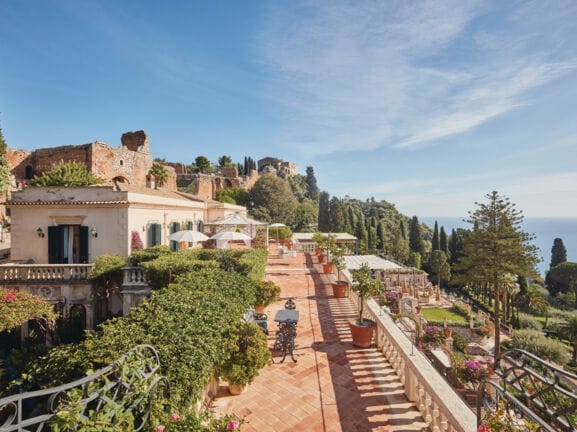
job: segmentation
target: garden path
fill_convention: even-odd
[[[279,257],[275,246],[271,247],[265,279],[274,281],[282,288],[281,299],[267,308],[269,335],[269,347],[273,347],[276,324],[273,320],[275,311],[282,308],[286,300],[291,297],[295,299],[300,315],[297,331],[295,355],[295,364],[288,355],[284,363],[280,363],[280,353],[273,352],[274,363],[264,368],[256,379],[240,396],[230,396],[225,385],[221,384],[213,406],[217,413],[234,413],[247,419],[241,428],[241,432],[257,432],[310,431],[314,432],[421,431],[426,426],[416,408],[405,398],[403,386],[385,357],[375,348],[362,349],[353,347],[347,321],[356,316],[356,310],[351,300],[333,298],[330,282],[332,276],[321,274],[321,265],[308,254],[298,253],[296,257]]]

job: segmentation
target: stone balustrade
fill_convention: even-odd
[[[146,278],[145,272],[143,268],[138,266],[132,267],[122,267],[123,273],[123,287],[138,286],[147,287],[148,285]]]
[[[88,280],[88,276],[93,267],[93,264],[6,264],[0,266],[0,283],[21,283],[26,282],[59,283],[79,281],[84,282]]]
[[[372,320],[377,324],[375,337],[378,348],[388,360],[396,372],[404,387],[407,398],[414,403],[432,432],[473,432],[477,430],[477,416],[437,371],[422,352],[415,347],[413,341],[408,338],[395,323],[389,314],[383,311],[377,302],[373,299],[369,299],[365,304],[362,317]],[[359,309],[359,299],[355,292],[351,291],[350,297]],[[345,270],[346,277],[351,280],[349,272]]]

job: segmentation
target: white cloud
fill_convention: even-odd
[[[528,29],[514,17],[502,16],[507,8],[500,9],[500,2],[488,7],[484,2],[441,1],[385,3],[336,1],[328,3],[306,2],[291,10],[275,10],[267,18],[267,24],[261,35],[259,49],[273,77],[268,94],[284,111],[287,126],[280,140],[309,155],[373,149],[383,146],[405,148],[433,143],[442,138],[471,130],[522,105],[530,103],[529,92],[577,69],[576,53],[559,51],[557,46],[547,46],[549,28],[562,18],[549,16],[541,22],[534,16],[535,29]],[[496,15],[503,21],[515,21],[511,28],[501,27],[493,33],[476,30],[478,21],[489,20],[488,15]],[[539,49],[530,50],[538,36]],[[522,12],[535,15],[540,11]],[[300,131],[307,131],[304,138]]]

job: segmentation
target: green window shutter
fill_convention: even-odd
[[[154,224],[147,224],[146,231],[147,241],[146,246],[147,244],[147,248],[150,247],[151,247],[155,244],[153,242],[154,238],[154,234],[153,232],[154,228]]]
[[[198,230],[199,232],[203,232],[203,223],[204,222],[200,221],[198,223]]]
[[[186,224],[186,229],[188,230],[192,230],[194,229],[193,224],[193,222],[191,221],[187,221]]]
[[[62,226],[48,226],[48,264],[59,264],[63,262],[63,243]]]
[[[88,242],[89,228],[86,226],[79,226],[79,263],[88,263],[89,257],[89,246],[88,248],[89,240]]]
[[[162,225],[160,224],[154,224],[156,228],[154,241],[155,239],[154,245],[158,245],[162,244],[161,236],[162,232]]]

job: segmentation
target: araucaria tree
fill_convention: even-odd
[[[520,229],[523,219],[522,212],[516,209],[514,204],[507,198],[494,191],[486,195],[487,203],[475,203],[478,207],[475,211],[469,212],[469,218],[467,222],[473,224],[473,229],[466,234],[463,243],[463,254],[458,263],[458,268],[461,272],[460,277],[461,281],[467,283],[486,283],[492,291],[494,300],[495,358],[500,352],[500,303],[505,284],[509,275],[529,275],[535,273],[535,266],[538,261],[536,253],[536,247],[529,242],[534,238]]]

